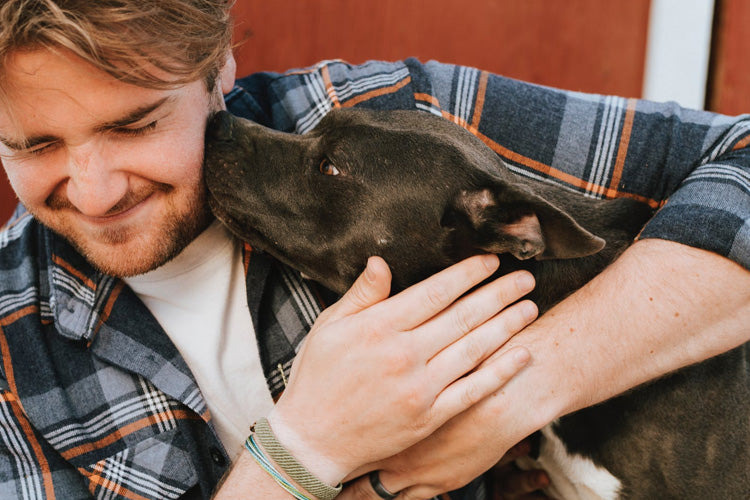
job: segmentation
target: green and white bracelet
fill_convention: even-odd
[[[272,430],[266,418],[262,418],[252,427],[253,433],[246,439],[245,446],[259,465],[283,488],[299,500],[333,500],[342,490],[343,486],[340,482],[335,488],[325,483],[299,463],[279,442]],[[306,491],[315,497],[312,499],[301,492],[284,477],[273,465],[265,453],[270,457],[285,474]]]

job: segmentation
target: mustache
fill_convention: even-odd
[[[111,216],[125,211],[140,203],[157,192],[163,192],[168,193],[174,188],[167,184],[156,182],[152,182],[147,185],[129,191],[102,216]],[[55,210],[69,210],[78,211],[75,206],[63,193],[55,192],[49,196],[46,202],[47,206]]]

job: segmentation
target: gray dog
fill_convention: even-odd
[[[543,312],[596,275],[631,243],[652,210],[630,199],[599,201],[543,182],[526,179],[511,173],[499,157],[476,137],[446,119],[415,111],[333,110],[311,133],[299,135],[277,132],[220,111],[207,124],[205,174],[211,207],[217,217],[241,238],[336,292],[343,293],[361,272],[369,255],[381,255],[391,267],[395,292],[473,254],[492,252],[503,258],[502,271],[525,268],[535,274],[538,284],[531,297]],[[610,400],[559,419],[541,431],[538,463],[551,473],[555,495],[565,499],[750,498],[750,375],[746,344],[719,357],[684,369]]]

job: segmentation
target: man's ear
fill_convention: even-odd
[[[522,187],[495,186],[471,190],[463,190],[454,197],[443,218],[443,224],[456,231],[456,238],[470,239],[475,249],[498,254],[509,253],[519,259],[566,259],[588,256],[596,253],[604,247],[605,242],[582,227],[567,213]],[[462,241],[461,246],[467,245]]]
[[[219,81],[219,86],[223,94],[227,94],[233,89],[236,78],[237,65],[231,49],[227,49],[226,56],[224,64],[220,70],[218,75]]]

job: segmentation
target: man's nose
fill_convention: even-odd
[[[95,217],[104,215],[126,195],[128,188],[127,176],[113,165],[112,161],[97,144],[83,144],[85,145],[69,146],[67,162],[68,172],[68,180],[66,188],[66,194],[69,202],[85,215]]]

